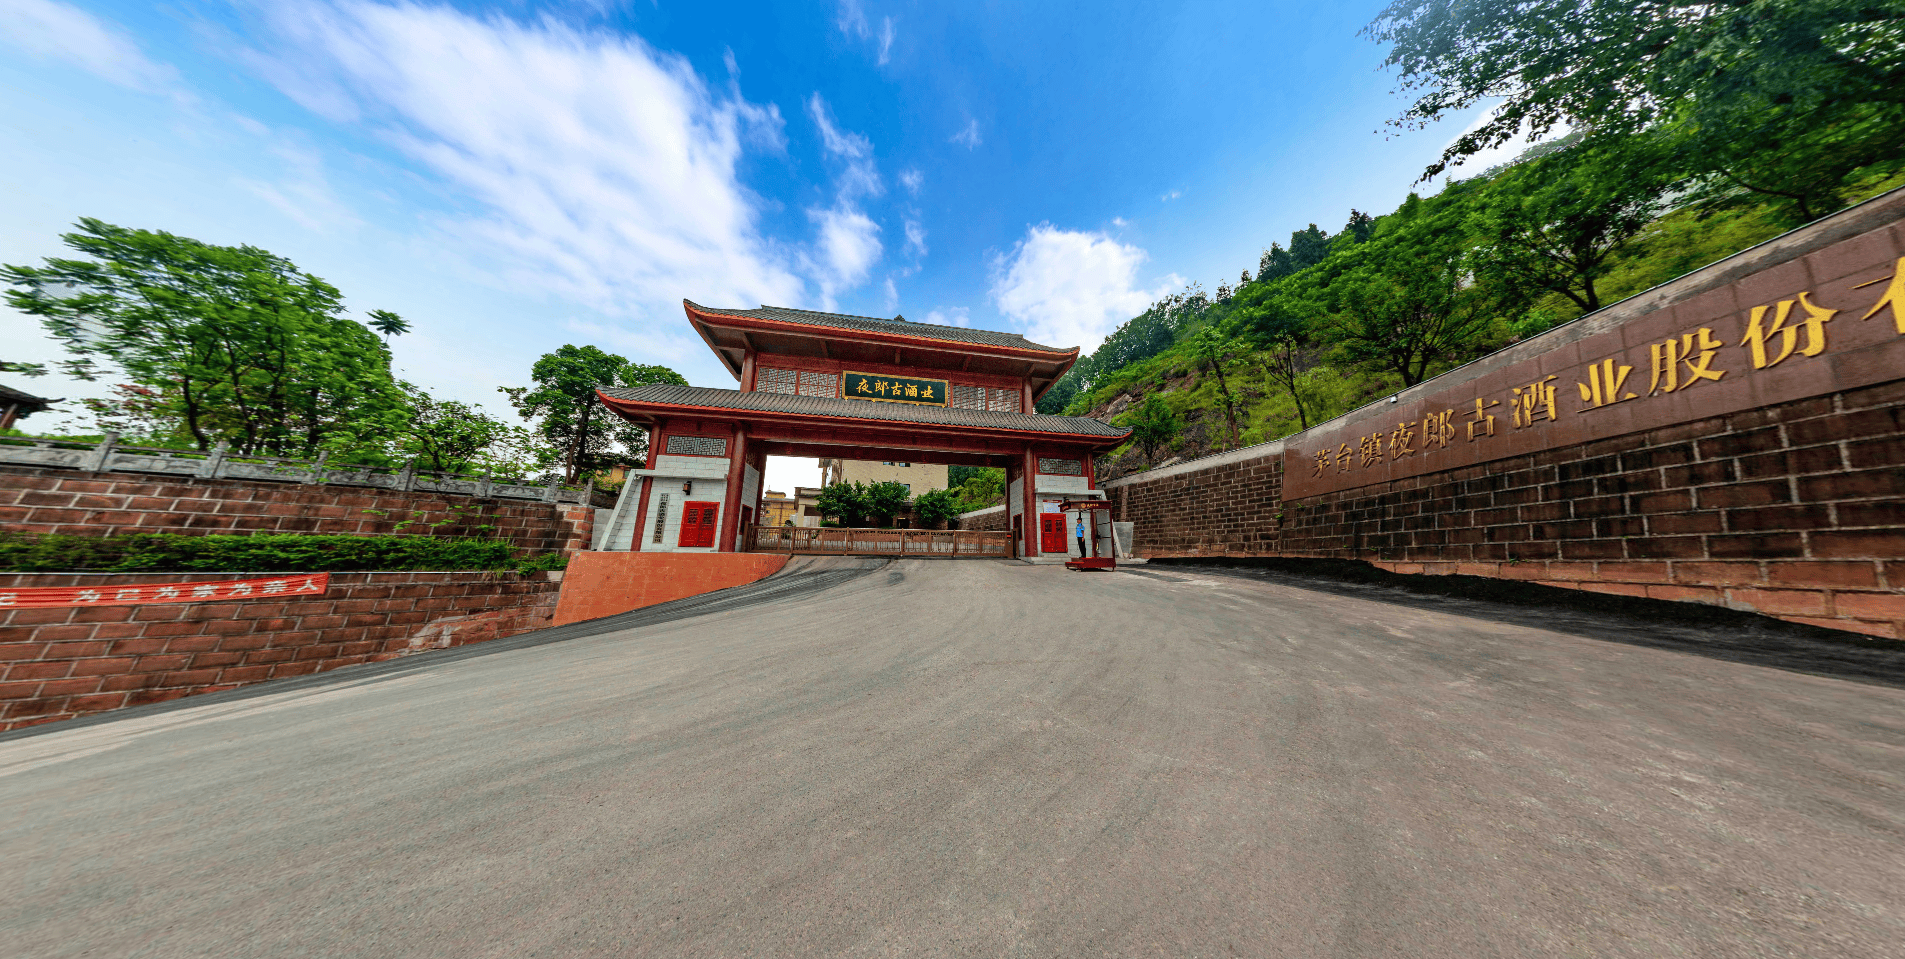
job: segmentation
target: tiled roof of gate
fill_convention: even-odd
[[[840,329],[903,335],[1070,355],[1073,350],[1037,344],[1018,334],[923,323],[907,320],[902,317],[881,318],[829,313],[763,305],[757,309],[736,309],[708,307],[684,299],[686,306],[707,313]]]
[[[910,404],[670,385],[666,384],[631,388],[603,386],[598,391],[611,398],[634,402],[664,404],[711,409],[787,413],[950,426],[959,426],[1074,435],[1108,439],[1125,437],[1131,431],[1090,418],[968,410]]]

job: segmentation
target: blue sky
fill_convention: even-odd
[[[80,216],[273,250],[340,287],[354,313],[391,308],[414,325],[393,347],[403,376],[438,393],[506,412],[495,387],[522,384],[535,357],[564,343],[594,343],[635,360],[672,366],[698,385],[733,385],[682,319],[681,298],[721,306],[790,305],[1020,331],[1044,343],[1090,348],[1152,299],[1194,280],[1210,289],[1255,265],[1260,249],[1313,221],[1333,233],[1353,207],[1384,213],[1470,117],[1400,136],[1383,123],[1403,108],[1378,46],[1356,35],[1381,2],[1144,4],[610,3],[171,2],[163,4],[0,0],[1,262],[28,263],[62,252],[55,237]],[[49,360],[56,354],[30,318],[0,312],[8,358]],[[49,378],[15,385],[62,396],[99,389]]]

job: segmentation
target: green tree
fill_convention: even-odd
[[[880,481],[866,484],[862,492],[861,501],[866,517],[882,520],[880,525],[890,526],[895,516],[907,508],[911,496],[907,485],[893,481]]]
[[[1002,502],[1007,488],[1004,469],[995,468],[966,468],[972,471],[964,476],[952,487],[958,498],[958,512],[962,513],[985,508]]]
[[[1498,284],[1477,281],[1473,254],[1435,218],[1424,217],[1416,227],[1358,246],[1345,255],[1344,272],[1331,282],[1327,292],[1333,315],[1327,333],[1337,350],[1351,363],[1398,376],[1406,387],[1423,381],[1435,367],[1484,352],[1486,337],[1497,316],[1509,309],[1511,298]]]
[[[382,335],[388,344],[389,337],[409,332],[409,323],[396,313],[379,309],[369,311],[368,315],[370,319],[369,327]]]
[[[816,508],[825,516],[834,517],[847,526],[864,526],[868,512],[865,497],[866,485],[858,482],[839,482],[822,488],[816,497]]]
[[[960,497],[953,489],[925,491],[913,500],[913,512],[921,522],[932,525],[936,525],[954,518],[962,512]]]
[[[1637,236],[1661,212],[1668,181],[1649,138],[1637,137],[1616,143],[1580,145],[1508,168],[1490,179],[1480,191],[1469,225],[1483,241],[1477,265],[1511,286],[1562,294],[1584,313],[1598,310],[1602,304],[1597,282],[1613,268],[1616,253]]]
[[[403,386],[412,412],[400,429],[399,448],[432,471],[466,472],[478,458],[493,446],[508,439],[510,426],[475,407],[456,401],[438,399],[419,388],[404,382]]]
[[[1364,32],[1391,49],[1384,65],[1399,70],[1402,89],[1418,97],[1395,123],[1416,128],[1498,97],[1503,99],[1484,123],[1457,138],[1425,173],[1425,180],[1465,157],[1508,141],[1525,129],[1539,135],[1561,125],[1592,131],[1593,139],[1616,140],[1655,128],[1672,127],[1687,174],[1708,176],[1789,204],[1799,217],[1807,220],[1839,206],[1846,173],[1896,153],[1905,136],[1905,12],[1895,3],[1854,0],[1740,0],[1703,4],[1622,0],[1540,0],[1524,3],[1479,3],[1466,0],[1395,0]]]
[[[1228,386],[1225,368],[1230,358],[1230,354],[1238,349],[1239,345],[1233,338],[1214,328],[1208,327],[1197,332],[1188,343],[1189,350],[1201,368],[1214,372],[1218,382],[1222,409],[1230,434],[1231,445],[1236,447],[1240,443],[1236,412],[1236,401]]]
[[[565,482],[576,482],[583,474],[598,472],[622,462],[645,461],[647,432],[603,409],[596,392],[599,387],[636,387],[659,384],[688,385],[685,379],[667,367],[635,364],[593,346],[566,345],[538,359],[530,371],[535,387],[499,387],[524,419],[541,418],[536,430],[558,452]]]
[[[0,277],[15,287],[5,296],[12,307],[36,317],[69,354],[63,370],[86,380],[106,375],[101,360],[119,368],[143,393],[146,412],[202,450],[224,440],[241,452],[296,456],[374,450],[386,443],[405,414],[404,399],[389,371],[389,353],[369,329],[342,316],[342,297],[335,288],[270,252],[250,246],[222,247],[163,232],[129,229],[85,217],[62,242],[90,259],[47,258],[42,267],[0,266]]]
[[[1125,425],[1132,429],[1132,438],[1144,451],[1147,462],[1155,462],[1158,447],[1174,440],[1180,429],[1180,420],[1159,395],[1154,393],[1147,396],[1126,419]]]

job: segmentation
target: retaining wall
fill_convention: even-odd
[[[1905,191],[1895,191],[1374,404],[1284,440],[1104,483],[1119,520],[1135,523],[1135,553],[1149,557],[1320,557],[1361,559],[1401,573],[1483,575],[1607,593],[1714,604],[1873,635],[1905,639],[1905,314]],[[1667,368],[1683,374],[1702,361],[1721,374],[1663,388]]]
[[[228,533],[251,532],[367,535],[396,533],[430,535],[433,523],[439,535],[472,535],[480,525],[495,527],[485,534],[507,539],[526,552],[572,552],[589,548],[595,511],[588,505],[538,503],[519,500],[490,500],[428,492],[404,492],[356,487],[221,480],[0,465],[0,530],[101,536],[129,533]]]
[[[961,530],[1010,532],[1010,518],[1006,505],[1001,505],[990,507],[961,514],[957,519],[957,528]]]
[[[510,636],[551,625],[561,574],[516,575],[475,572],[332,572],[326,595],[229,602],[0,610],[0,730],[238,687],[248,684]],[[117,586],[240,579],[272,574],[158,574],[0,573],[0,587]]]
[[[709,592],[752,583],[778,572],[791,557],[767,553],[679,553],[624,551],[582,552],[573,558],[565,574],[553,625],[561,625],[612,615]]]

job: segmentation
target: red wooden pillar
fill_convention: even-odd
[[[744,425],[736,424],[733,429],[732,447],[729,452],[729,469],[720,525],[715,546],[717,552],[733,552],[736,548],[736,541],[740,528],[740,513],[742,488],[745,480],[745,466],[748,456],[746,429]]]
[[[646,512],[654,477],[628,477],[625,481],[625,495],[628,490],[628,483],[636,484],[633,491],[638,497],[634,530],[630,551],[643,551],[645,542]],[[661,421],[656,421],[649,426],[647,437],[647,454],[643,468],[653,470],[657,462],[662,440]]]
[[[1023,519],[1021,524],[1024,543],[1022,555],[1030,557],[1041,555],[1039,528],[1040,520],[1037,513],[1038,499],[1036,488],[1038,473],[1036,456],[1033,447],[1029,443],[1024,449],[1020,470],[1023,477],[1022,500]]]

